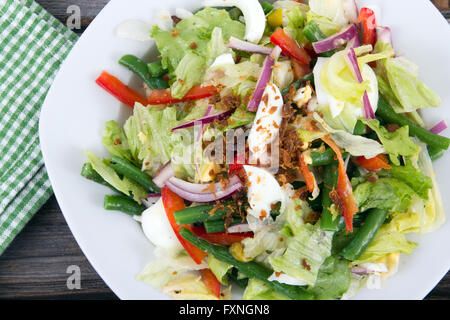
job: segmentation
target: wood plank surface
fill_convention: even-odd
[[[53,196],[35,216],[0,258],[0,298],[37,299],[117,299],[113,292],[108,288],[92,267],[83,254],[72,235],[64,219],[55,198]],[[36,0],[40,4],[61,21],[65,23],[68,17],[67,8],[71,5],[78,5],[81,10],[81,21],[82,29],[73,31],[80,33],[84,30],[109,0]],[[428,296],[427,299],[443,299],[448,300],[450,296],[450,272]],[[79,265],[81,272],[81,289],[68,290],[66,282],[69,275],[65,272],[70,265]],[[435,4],[449,20],[450,17],[449,0],[435,0]]]

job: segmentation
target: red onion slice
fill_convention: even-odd
[[[160,188],[164,187],[166,181],[172,177],[176,176],[175,175],[175,173],[171,165],[171,161],[168,162],[168,163],[161,168],[157,174],[153,179],[153,182]]]
[[[348,53],[345,57],[345,59],[352,72],[359,83],[363,83],[363,78],[359,67],[356,54],[353,48],[350,48]],[[363,113],[365,118],[370,119],[375,119],[375,115],[373,110],[368,96],[367,91],[365,91],[363,97]]]
[[[270,55],[266,57],[261,75],[258,81],[252,98],[247,107],[247,111],[248,110],[252,112],[256,112],[258,108],[262,98],[262,96],[267,85],[270,81],[272,73],[272,70],[276,60],[278,59],[281,53],[281,48],[277,45],[272,51]]]
[[[439,134],[443,131],[449,127],[447,125],[445,121],[446,120],[442,120],[430,129],[429,131],[435,134]]]
[[[204,125],[212,122],[216,120],[221,120],[231,115],[235,111],[233,109],[217,114],[213,115],[209,115],[199,119],[191,121],[181,125],[175,127],[171,129],[172,132],[181,129],[192,127],[199,123],[199,122]]]
[[[356,36],[350,40],[347,44],[347,49],[354,48],[356,48],[360,46],[361,44],[358,36]]]
[[[328,38],[321,41],[315,42],[313,43],[313,47],[316,53],[321,53],[333,50],[343,45],[352,39],[356,36],[358,36],[358,30],[355,24],[351,24],[348,28],[341,32]]]
[[[392,46],[390,47],[394,47],[394,45],[392,41],[392,33],[391,28],[387,27],[377,27],[377,41],[380,41],[386,43],[388,43]]]
[[[245,41],[239,39],[234,37],[230,37],[229,43],[228,46],[229,48],[237,50],[246,52],[262,54],[266,55],[270,55],[272,51],[272,49],[264,46],[258,45]]]
[[[143,199],[142,198],[142,203],[148,208],[155,204],[160,198],[161,196],[161,194],[151,194],[147,195],[147,198]]]
[[[229,184],[224,190],[213,193],[195,193],[188,189],[182,188],[172,183],[173,178],[166,181],[166,186],[172,191],[177,194],[182,198],[189,201],[203,203],[207,203],[221,200],[225,199],[229,197],[241,189],[243,186],[241,182],[233,185]]]

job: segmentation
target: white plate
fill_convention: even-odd
[[[150,58],[154,42],[140,43],[115,37],[115,29],[123,20],[136,18],[151,22],[159,10],[180,7],[192,10],[200,6],[200,0],[182,1],[112,0],[86,30],[62,66],[45,101],[40,118],[40,135],[43,154],[50,179],[59,204],[70,228],[82,250],[93,266],[110,288],[122,299],[167,299],[165,295],[135,279],[136,275],[152,258],[152,246],[144,236],[138,223],[124,214],[105,211],[102,206],[104,197],[108,190],[81,177],[80,170],[85,159],[82,149],[94,151],[101,155],[105,154],[101,141],[101,133],[106,121],[113,119],[122,123],[131,112],[93,82],[102,70],[107,70],[126,82],[132,80],[132,74],[116,63],[122,55],[129,53]],[[391,27],[394,35],[394,44],[397,52],[410,58],[420,66],[421,78],[442,96],[443,104],[438,110],[426,110],[427,118],[431,124],[443,118],[450,119],[450,93],[448,89],[450,81],[450,28],[445,20],[428,0],[401,0],[391,1],[372,0],[358,1],[360,5],[378,4],[382,10],[382,23]],[[432,234],[421,237],[419,246],[410,257],[402,255],[398,274],[394,277],[380,290],[364,290],[356,297],[360,299],[422,299],[433,288],[449,269],[450,261],[450,224],[446,223],[440,230]],[[436,162],[435,166],[444,199],[444,206],[449,212],[450,166],[446,165],[450,159],[450,152],[445,157]]]

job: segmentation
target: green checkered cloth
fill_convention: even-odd
[[[38,126],[40,110],[50,86],[61,64],[78,38],[78,37],[32,0],[0,0],[0,255],[31,218],[53,193],[44,165],[39,145]]]

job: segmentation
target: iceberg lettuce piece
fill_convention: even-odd
[[[367,248],[357,260],[352,262],[352,265],[358,265],[364,263],[373,262],[385,256],[390,253],[399,252],[407,254],[411,254],[414,249],[417,245],[416,243],[407,240],[404,234],[400,232],[393,231],[390,225],[385,223],[378,231],[373,240]]]
[[[230,290],[222,290],[221,295],[224,295],[219,299],[217,298],[205,284],[200,275],[196,274],[188,273],[178,278],[174,279],[169,282],[162,288],[162,292],[178,300],[228,300],[230,299]]]
[[[289,298],[282,294],[272,289],[265,283],[259,280],[255,279],[250,279],[246,288],[243,295],[243,300],[290,300]]]
[[[411,161],[407,161],[406,165],[402,166],[392,165],[392,168],[388,170],[384,170],[378,173],[379,176],[392,177],[396,178],[403,181],[409,186],[423,199],[428,199],[429,190],[433,187],[433,183],[431,178],[427,176],[418,169],[414,167]]]
[[[406,212],[411,203],[412,199],[416,194],[414,190],[410,188],[407,184],[397,179],[391,178],[380,178],[374,183],[366,181],[355,186],[353,186],[354,192],[354,198],[361,213],[372,208],[384,209],[393,212]]]
[[[349,289],[351,282],[351,276],[350,269],[346,261],[338,256],[329,256],[324,262],[320,268],[315,285],[311,288],[308,289],[315,294],[316,299],[323,300],[329,300],[340,299]]]
[[[174,160],[172,164],[176,174],[179,178],[195,177],[195,170],[192,151],[194,139],[191,132],[187,130],[178,130],[172,133],[171,129],[180,123],[177,120],[177,111],[175,107],[168,107],[163,109],[153,108],[147,108],[139,104],[135,104],[133,115],[126,122],[124,126],[124,131],[127,138],[130,150],[134,158],[142,162],[142,170],[149,172],[153,177],[159,169],[171,160]]]
[[[409,127],[405,126],[400,128],[394,132],[390,133],[385,127],[381,126],[378,120],[374,119],[361,119],[361,121],[375,131],[384,147],[389,154],[391,162],[398,166],[400,162],[397,156],[412,157],[420,152],[420,147],[414,143],[409,136]]]
[[[105,123],[105,127],[102,134],[102,142],[105,147],[112,156],[116,156],[127,160],[134,163],[138,162],[132,156],[129,148],[127,139],[122,129],[118,123],[112,120]]]
[[[423,82],[418,77],[418,66],[411,61],[404,57],[397,57],[395,58],[385,58],[377,64],[376,72],[380,87],[380,91],[383,96],[391,105],[397,113],[402,113],[413,112],[420,108],[433,107],[438,107],[441,103],[441,98]],[[376,53],[385,52],[393,49],[389,44],[378,41],[375,46],[374,51]]]
[[[233,268],[233,266],[215,258],[212,254],[208,254],[208,265],[213,274],[214,274],[220,283],[224,285],[228,285],[228,280],[227,275],[229,271]]]
[[[304,282],[312,286],[315,284],[320,267],[325,260],[331,253],[333,232],[321,231],[319,225],[304,224],[298,231],[296,235],[287,239],[287,249],[282,255],[269,258],[270,263],[275,272],[279,272],[284,273],[291,277]]]
[[[307,23],[309,23],[313,21],[317,24],[322,32],[328,37],[329,37],[337,33],[341,30],[342,26],[341,24],[334,21],[328,17],[315,12],[311,10],[307,12]]]
[[[176,78],[177,80],[172,84],[171,89],[171,93],[174,98],[178,99],[182,99],[192,87],[196,85],[201,83],[203,76],[205,68],[205,58],[197,54],[192,52],[188,52],[183,58],[178,65],[175,71]]]
[[[444,224],[446,219],[445,212],[443,207],[442,198],[438,184],[436,179],[436,175],[432,165],[432,161],[428,153],[427,148],[425,144],[416,139],[415,138],[416,143],[420,146],[421,150],[418,157],[417,164],[420,170],[427,176],[431,179],[433,186],[431,190],[429,190],[429,196],[427,201],[425,201],[425,214],[422,221],[422,227],[421,232],[426,233],[433,232]]]
[[[116,189],[128,196],[132,196],[134,200],[140,204],[142,199],[147,198],[147,192],[142,187],[125,177],[121,179],[114,169],[109,166],[105,160],[103,161],[96,155],[92,152],[85,152],[93,168],[102,178]]]
[[[242,40],[245,33],[245,25],[238,21],[232,19],[227,11],[208,7],[199,11],[194,15],[179,22],[174,30],[169,31],[165,31],[154,25],[150,36],[155,39],[157,47],[161,54],[163,67],[169,71],[169,76],[171,83],[175,83],[183,78],[176,78],[181,72],[180,69],[177,75],[176,70],[181,62],[188,53],[194,53],[203,60],[202,68],[200,68],[200,74],[195,76],[200,78],[203,76],[207,66],[207,61],[212,53],[208,48],[212,40],[216,44],[218,37],[211,40],[215,27],[220,28],[222,32],[223,41],[228,42],[231,35]],[[197,66],[201,59],[196,59],[194,63],[189,63],[189,65]],[[187,84],[183,88],[186,92],[190,89]],[[179,92],[175,95],[180,96]]]
[[[222,29],[219,27],[217,27],[213,29],[211,36],[211,40],[208,44],[207,49],[206,60],[207,58],[207,65],[209,66],[215,61],[217,57],[221,56],[223,54],[229,53],[233,53],[232,49],[228,48],[228,47],[224,40],[223,35]]]

